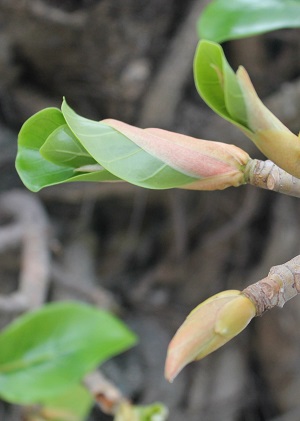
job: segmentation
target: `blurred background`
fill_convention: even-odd
[[[79,299],[115,311],[140,337],[139,345],[125,354],[105,364],[102,371],[131,399],[140,405],[162,400],[169,408],[171,421],[263,421],[300,421],[300,302],[296,297],[281,310],[276,309],[256,320],[236,339],[201,362],[188,366],[171,385],[164,380],[163,369],[168,342],[190,310],[207,297],[224,289],[240,289],[266,276],[271,266],[283,263],[300,253],[300,200],[246,186],[218,192],[196,192],[180,190],[150,191],[124,184],[72,184],[48,188],[37,194],[26,192],[14,169],[18,131],[25,120],[40,109],[50,106],[60,107],[63,95],[78,113],[92,119],[116,118],[141,127],[159,127],[201,138],[233,143],[246,150],[254,158],[262,158],[252,144],[231,126],[212,113],[199,97],[194,86],[192,70],[193,55],[197,44],[196,21],[207,1],[182,0],[0,0],[0,294],[0,322],[2,327],[21,310],[9,298],[17,289],[24,270],[23,243],[18,242],[12,221],[25,222],[35,206],[33,226],[38,223],[47,228],[46,248],[51,256],[51,268],[48,272],[43,300]],[[259,94],[279,118],[294,132],[299,131],[300,111],[300,30],[281,30],[266,35],[223,44],[227,57],[234,70],[240,63],[246,67]],[[3,403],[0,407],[0,420],[21,421],[20,410]],[[113,419],[95,408],[89,421],[103,421]],[[42,263],[33,250],[26,258],[34,266]]]

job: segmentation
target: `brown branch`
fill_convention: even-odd
[[[87,375],[86,375],[83,382],[85,387],[88,389],[103,412],[107,414],[114,415],[116,411],[120,404],[127,400],[119,389],[99,371],[95,371]]]
[[[289,300],[300,293],[300,255],[297,256],[284,264],[272,267],[267,277],[249,286],[243,290],[243,294],[249,298],[256,306],[256,315],[260,316],[266,311],[276,306],[282,307]]]

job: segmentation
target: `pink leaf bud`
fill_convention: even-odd
[[[231,186],[238,186],[245,183],[244,174],[244,168],[250,158],[246,152],[236,146],[218,142],[199,139],[160,129],[155,128],[141,129],[113,119],[102,120],[102,122],[114,128],[151,155],[164,162],[174,169],[185,174],[198,179],[194,182],[180,187],[188,189],[203,190],[217,190],[224,189]]]

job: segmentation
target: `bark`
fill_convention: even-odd
[[[243,294],[253,301],[256,307],[256,315],[259,316],[268,310],[276,306],[282,307],[289,300],[295,296],[300,292],[300,254],[284,264],[272,267],[267,277],[249,286],[243,290]]]
[[[247,183],[257,187],[269,190],[296,197],[300,197],[300,179],[296,178],[279,167],[269,160],[265,161],[255,159],[249,161],[246,166],[245,171],[245,178]]]

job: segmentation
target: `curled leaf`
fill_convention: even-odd
[[[55,108],[47,108],[37,113],[31,117],[23,124],[18,137],[18,151],[16,159],[16,169],[25,186],[30,190],[36,192],[44,187],[66,182],[79,181],[113,181],[118,179],[102,167],[98,167],[97,171],[92,172],[77,172],[78,166],[82,166],[95,161],[91,158],[82,153],[83,149],[74,135],[68,128],[62,112]]]

